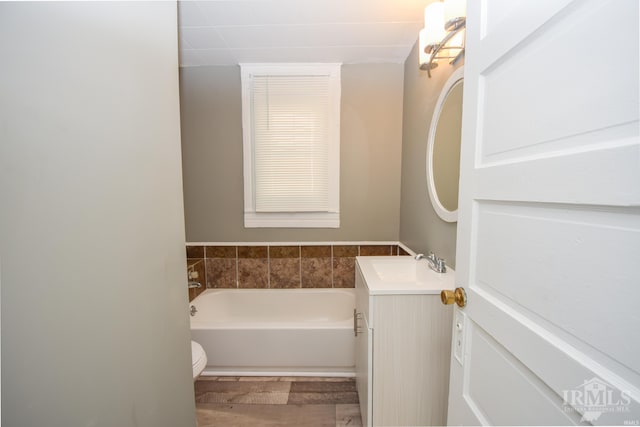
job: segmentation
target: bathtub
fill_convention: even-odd
[[[208,289],[191,302],[191,311],[196,313],[191,318],[191,339],[201,344],[207,355],[208,363],[202,375],[260,375],[289,376],[300,375],[353,376],[355,341],[353,330],[353,310],[355,306],[355,294],[353,289]]]

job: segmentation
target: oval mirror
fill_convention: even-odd
[[[434,111],[428,136],[427,155],[428,186],[429,196],[434,209],[440,218],[448,222],[457,222],[459,179],[462,114],[463,68],[458,68],[450,77],[445,84],[437,101]]]

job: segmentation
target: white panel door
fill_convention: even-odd
[[[457,282],[467,291],[468,305],[455,311],[461,340],[454,340],[452,351],[448,424],[613,424],[640,425],[640,233],[639,24],[638,0],[477,0],[469,1],[463,116],[463,143],[461,159],[460,217],[458,227]]]

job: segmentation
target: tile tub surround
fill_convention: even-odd
[[[377,256],[384,255],[393,256],[410,255],[407,251],[396,243],[386,243],[377,244],[368,242],[365,244],[352,243],[344,244],[311,244],[305,243],[281,244],[187,244],[186,248],[188,268],[203,268],[202,274],[198,269],[199,281],[207,288],[266,288],[279,289],[302,288],[355,288],[355,256]],[[190,291],[190,299],[194,299],[196,292]]]
[[[209,246],[205,248],[205,259],[204,259],[206,275],[206,288],[238,288],[237,271],[237,247],[231,247]]]
[[[204,259],[189,258],[187,263],[188,279],[189,282],[193,281],[197,282],[201,284],[201,288],[193,288],[189,289],[189,301],[191,301],[206,289],[206,283],[205,268]],[[189,272],[197,273],[197,277],[189,278]]]
[[[274,246],[269,248],[269,280],[270,288],[301,288],[301,250],[299,246]]]
[[[361,426],[360,412],[354,378],[308,377],[200,377],[195,384],[196,406],[198,425],[202,427],[225,425],[243,426],[266,425],[291,426]]]
[[[331,288],[333,283],[333,274],[331,261],[332,253],[332,246],[301,246],[301,264],[302,288]]]
[[[239,246],[237,249],[237,268],[238,288],[269,288],[269,283],[268,246]]]
[[[336,288],[351,288],[355,286],[355,258],[358,254],[358,247],[345,245],[343,246],[333,246],[333,277],[334,281],[333,286]]]

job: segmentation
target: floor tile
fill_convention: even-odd
[[[197,411],[198,427],[205,427],[220,426],[231,427],[277,426],[288,427],[336,427],[336,411],[334,405],[256,405],[234,404],[213,404],[198,404]]]
[[[210,381],[206,382],[196,382],[195,393],[196,403],[224,403],[259,404],[284,405],[288,403],[289,392],[291,383],[285,382],[231,382]]]
[[[343,392],[357,392],[355,381],[350,381],[348,382],[297,382],[291,383],[291,393],[306,392],[320,393]]]
[[[357,392],[338,392],[316,393],[312,392],[308,393],[304,392],[300,393],[293,393],[289,393],[288,405],[296,404],[303,405],[328,404],[345,404],[358,403],[358,397]]]
[[[289,398],[289,394],[287,393],[272,392],[264,393],[241,393],[219,392],[204,392],[196,397],[196,403],[232,403],[245,404],[268,405],[287,405]]]
[[[242,378],[244,378],[245,377],[231,376],[208,376],[202,375],[198,377],[197,381],[222,381],[229,382],[238,381]]]
[[[194,384],[198,427],[229,426],[307,426],[312,427],[336,426],[362,427],[354,377],[232,377],[218,376],[201,378]]]
[[[203,381],[218,381],[219,377],[215,376],[204,376],[202,375],[197,378],[197,380],[198,382]]]
[[[358,404],[339,404],[335,405],[336,409],[336,427],[362,427],[360,408]]]
[[[227,382],[240,381],[238,380],[242,377],[234,376],[220,376],[216,378],[219,381]]]
[[[355,378],[351,377],[318,377],[296,376],[292,376],[290,377],[278,377],[280,381],[301,382],[355,382]]]
[[[244,377],[239,377],[239,381],[242,382],[263,382],[267,381],[274,382],[282,381],[282,377],[266,376],[248,376]]]
[[[195,385],[196,394],[199,392],[289,392],[291,385],[289,382],[261,382],[239,381],[233,382],[215,381],[203,382],[197,381]]]

